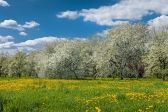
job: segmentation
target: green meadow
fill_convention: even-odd
[[[168,82],[164,82],[160,80],[154,79],[132,80],[116,80],[108,79],[86,80],[69,80],[47,79],[0,79],[0,112],[168,112]]]

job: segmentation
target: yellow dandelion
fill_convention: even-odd
[[[96,107],[94,108],[98,111],[96,112],[101,112],[101,109],[98,107]]]

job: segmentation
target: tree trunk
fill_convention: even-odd
[[[74,72],[75,78],[78,79],[79,79],[75,71]]]
[[[97,73],[96,65],[94,66],[93,67],[93,79],[96,79],[97,75],[98,71]]]
[[[95,80],[97,76],[95,74],[93,77],[94,81]]]
[[[162,80],[165,81],[166,77],[165,73],[164,75],[163,73]]]
[[[163,66],[164,71],[162,75],[162,80],[165,81],[166,77],[165,68],[166,70],[166,63],[164,61]]]
[[[123,80],[123,76],[122,77],[121,75],[120,80]]]
[[[122,67],[120,75],[120,79],[123,80],[124,78],[123,79],[124,69]]]
[[[21,73],[19,73],[18,75],[19,79],[21,77]]]

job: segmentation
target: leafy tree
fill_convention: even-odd
[[[102,47],[100,47],[101,43],[101,39],[99,38],[92,38],[88,40],[83,43],[82,48],[80,55],[82,60],[81,64],[81,68],[83,72],[86,76],[93,77],[94,79],[102,74],[100,72],[101,66],[98,66],[102,63],[99,63],[100,55],[99,49]]]
[[[77,73],[81,70],[79,69],[80,65],[80,60],[81,62],[80,53],[81,49],[80,45],[80,41],[74,40],[70,41],[66,40],[67,41],[62,41],[58,43],[55,45],[54,50],[55,51],[52,55],[51,53],[51,57],[49,58],[48,69],[50,72],[49,76],[54,77],[68,77],[72,75],[74,75],[77,80],[79,76],[77,76],[81,74],[80,73]]]
[[[8,74],[8,68],[9,60],[9,56],[6,54],[0,54],[0,77],[4,76],[5,78]]]
[[[34,60],[37,65],[36,64],[35,70],[36,68],[36,72],[38,76],[39,77],[48,77],[48,74],[50,74],[50,71],[48,69],[49,58],[51,57],[51,54],[47,52],[46,53],[46,49],[41,49],[43,50],[37,51],[35,53]]]
[[[43,49],[26,54],[22,52],[18,52],[14,55],[10,55],[0,54],[0,76],[5,76],[10,75],[19,77],[23,76],[27,76],[61,78],[75,78],[77,79],[85,77],[90,77],[94,78],[101,77],[114,77],[118,76],[122,79],[126,77],[127,78],[137,77],[135,78],[143,77],[145,73],[150,75],[155,74],[159,79],[161,76],[164,81],[168,73],[168,32],[167,28],[160,29],[154,30],[147,28],[149,27],[144,25],[138,24],[125,24],[123,25],[116,26],[109,30],[107,37],[96,37],[84,40],[59,40],[46,45]]]
[[[161,76],[163,80],[165,80],[167,75],[168,75],[168,30],[167,28],[163,28],[159,30],[153,30],[152,35],[153,39],[149,46],[149,51],[144,59],[144,61],[147,65],[147,73],[150,74],[154,74],[158,76],[156,77],[160,77]]]
[[[35,59],[35,54],[36,53],[33,52],[29,53],[29,54],[26,59],[26,61],[27,61],[25,66],[26,68],[26,75],[30,76],[31,78],[31,76],[36,77],[38,77],[37,72],[37,68],[36,70],[37,64],[37,63]]]
[[[126,24],[128,25],[124,25],[118,26],[110,31],[109,36],[109,40],[107,41],[111,42],[111,44],[113,55],[110,57],[109,62],[112,64],[110,65],[115,65],[118,70],[121,79],[125,78],[123,77],[129,74],[134,74],[137,78],[138,76],[138,66],[142,66],[141,63],[144,52],[146,40],[147,34],[148,36],[148,31],[146,26],[140,25],[138,24],[132,25]]]
[[[23,75],[25,75],[26,71],[26,63],[27,65],[26,58],[26,54],[22,52],[19,51],[19,53],[18,51],[12,59],[9,66],[10,71],[10,75],[20,77]]]

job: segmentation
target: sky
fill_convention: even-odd
[[[103,36],[107,33],[108,29],[110,29],[117,25],[121,24],[130,23],[139,23],[146,24],[150,27],[158,28],[167,24],[168,24],[168,10],[167,3],[168,5],[168,0],[0,0],[0,52],[15,52],[19,50],[29,51],[37,49],[38,47],[50,42],[68,39],[84,39],[89,38],[96,35],[99,36]]]

